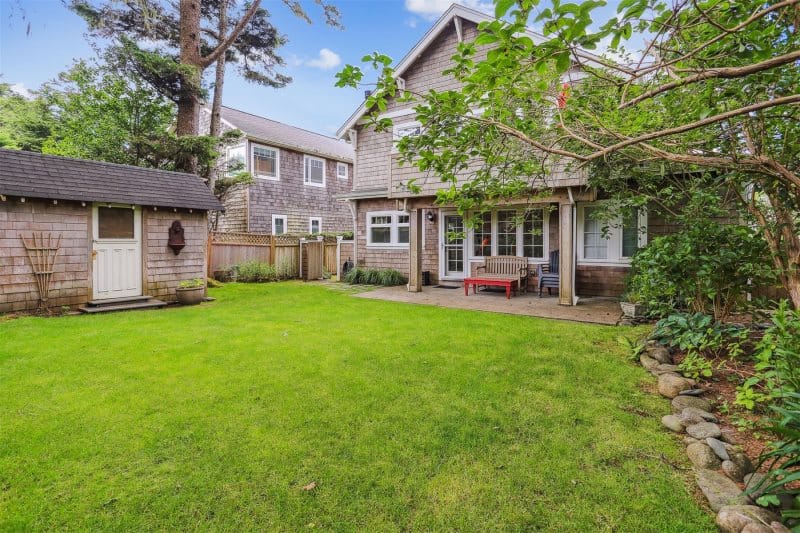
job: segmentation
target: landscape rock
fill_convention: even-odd
[[[693,396],[701,396],[705,391],[705,389],[699,389],[695,388],[697,389],[691,389],[682,391],[679,393],[680,395]]]
[[[657,375],[669,373],[678,373],[680,368],[676,365],[660,363],[654,370],[651,370],[651,372]]]
[[[716,423],[718,420],[714,415],[705,411],[695,408],[685,408],[680,414],[679,417],[684,426],[692,425],[697,423],[706,422],[712,422]]]
[[[688,445],[686,451],[687,455],[696,468],[701,469],[720,469],[721,461],[716,455],[705,443],[699,441]]]
[[[689,380],[673,373],[659,374],[658,381],[658,390],[661,395],[670,398],[674,398],[678,395],[680,391],[689,389],[693,386]]]
[[[792,533],[790,529],[782,523],[778,521],[774,521],[770,523],[770,527],[773,533]]]
[[[687,446],[694,443],[700,442],[699,440],[689,436],[684,436],[683,441]]]
[[[725,506],[731,506],[746,505],[750,503],[748,499],[734,482],[723,474],[713,470],[699,469],[695,471],[697,483],[703,493],[708,501],[711,509],[718,512]]]
[[[640,362],[643,367],[649,371],[654,371],[658,367],[660,363],[654,359],[643,353],[640,357]]]
[[[725,429],[727,430],[723,430],[720,440],[728,444],[735,445],[739,443],[735,436],[733,431],[729,429]]]
[[[721,436],[721,432],[719,426],[710,422],[703,422],[695,424],[686,427],[686,432],[691,436],[700,440],[711,438],[717,438]]]
[[[773,533],[773,531],[770,527],[760,523],[750,522],[742,529],[740,533]]]
[[[743,480],[744,475],[748,474],[754,471],[752,463],[748,457],[740,448],[730,444],[726,444],[725,447],[729,455],[730,461],[742,472],[741,477]]]
[[[722,461],[727,461],[731,459],[727,451],[723,442],[715,438],[707,438],[706,443]]]
[[[735,481],[739,482],[743,481],[744,475],[748,473],[744,471],[740,465],[731,460],[726,460],[722,462],[722,469],[725,474],[729,477]]]
[[[663,425],[672,431],[678,433],[682,433],[684,430],[684,426],[679,418],[675,415],[666,415],[662,417],[661,421]]]
[[[681,396],[679,395],[672,400],[672,404],[673,412],[680,413],[685,409],[689,407],[708,412],[710,412],[712,408],[712,404],[707,400],[702,398],[690,396]]]
[[[767,478],[766,474],[755,472],[746,474],[743,478],[745,488],[745,492],[751,491],[749,496],[754,500],[755,500],[764,494],[764,489],[769,485],[766,483],[761,483]]]
[[[749,524],[761,525],[766,526],[774,521],[778,521],[778,517],[770,511],[764,508],[752,505],[728,505],[720,508],[716,519],[716,525],[722,533],[741,533]],[[757,529],[750,531],[761,531]],[[768,527],[767,532],[771,529]]]
[[[647,352],[648,356],[656,360],[660,363],[672,364],[672,357],[668,349],[659,345],[655,345],[657,346],[647,348]]]

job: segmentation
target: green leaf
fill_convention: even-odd
[[[495,7],[495,17],[499,19],[505,16],[509,9],[515,4],[515,0],[497,0]]]

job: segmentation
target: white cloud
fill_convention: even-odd
[[[418,23],[417,19],[413,17],[409,17],[411,18],[406,19],[405,24],[409,27],[413,29],[417,27]]]
[[[434,19],[441,15],[454,1],[452,0],[405,0],[405,8],[410,12],[430,20]],[[490,14],[494,13],[494,8],[493,3],[479,0],[461,0],[454,2],[462,5]]]
[[[31,99],[33,95],[30,90],[21,83],[14,83],[9,86],[10,91],[20,96],[27,99]]]
[[[341,59],[338,54],[327,48],[324,48],[319,51],[319,57],[307,61],[304,63],[308,66],[325,70],[333,69],[341,64]]]

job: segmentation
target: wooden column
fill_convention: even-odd
[[[559,233],[560,237],[559,280],[559,304],[573,306],[574,287],[573,282],[574,254],[575,247],[574,237],[574,225],[575,225],[573,205],[569,203],[559,203]]]
[[[408,292],[422,292],[422,267],[421,263],[422,259],[422,232],[423,224],[422,219],[423,213],[423,209],[415,209],[409,211],[409,275]]]

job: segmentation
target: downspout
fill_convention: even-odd
[[[573,193],[572,188],[568,186],[567,190],[572,211],[571,215],[572,219],[572,230],[573,234],[572,239],[572,267],[571,271],[572,281],[572,302],[573,306],[577,305],[578,301],[576,282],[577,256],[577,208]]]

